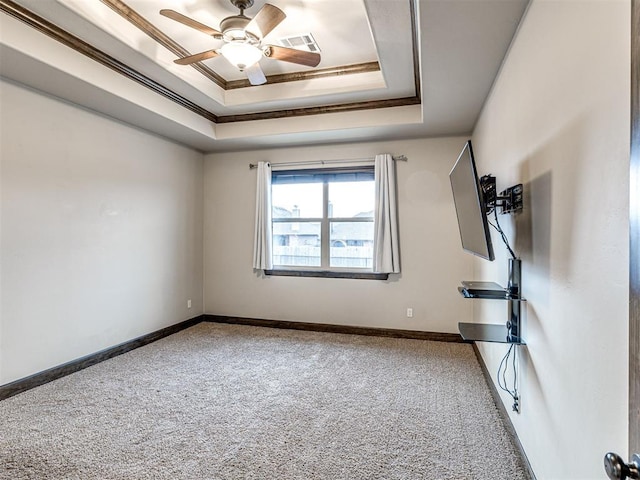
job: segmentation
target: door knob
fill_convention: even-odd
[[[605,455],[604,460],[605,471],[610,479],[614,480],[635,479],[640,479],[640,455],[636,454],[632,455],[632,459],[631,463],[627,464],[624,461],[619,455],[610,452]]]

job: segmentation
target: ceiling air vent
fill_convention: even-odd
[[[284,38],[279,39],[279,43],[283,46],[312,52],[320,53],[320,49],[316,42],[311,33],[308,33],[300,35]]]

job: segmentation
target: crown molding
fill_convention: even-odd
[[[27,9],[10,0],[0,0],[0,11],[5,13],[19,20],[40,32],[124,76],[142,85],[205,118],[213,122],[217,122],[218,118],[215,114],[203,108],[127,65],[50,22]]]
[[[421,103],[419,68],[418,36],[416,25],[416,0],[409,0],[411,14],[415,91],[415,95],[401,98],[354,102],[314,107],[306,107],[232,115],[218,115],[202,107],[88,43],[11,0],[0,0],[0,11],[19,20],[40,32],[101,64],[214,123],[226,123],[283,118],[396,107],[401,106],[416,105]],[[373,71],[381,69],[378,62],[366,63],[318,70],[314,72],[269,76],[269,82],[276,83]],[[126,18],[133,18],[147,29],[152,38],[175,53],[182,55],[189,54],[186,50],[131,9],[122,0],[100,0]],[[211,78],[218,84],[222,84],[232,89],[245,86],[237,82],[228,82],[203,65],[198,65],[199,71]]]
[[[159,44],[179,57],[184,57],[192,54],[183,47],[129,6],[121,0],[101,0],[101,2],[113,10]],[[227,89],[227,81],[201,62],[190,65],[207,78],[222,88]]]

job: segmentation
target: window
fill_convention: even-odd
[[[350,272],[372,272],[373,253],[375,185],[373,167],[275,171],[272,174],[272,198],[273,266],[275,270]]]

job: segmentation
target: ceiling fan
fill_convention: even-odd
[[[266,83],[266,78],[259,64],[260,59],[264,57],[307,66],[314,67],[318,65],[321,57],[319,53],[262,43],[263,39],[286,18],[284,12],[276,6],[266,3],[252,19],[244,15],[244,10],[250,8],[255,0],[229,0],[240,11],[239,15],[230,16],[222,20],[217,30],[170,9],[160,10],[160,14],[171,19],[225,42],[220,49],[213,49],[174,60],[177,64],[188,65],[221,55],[225,57],[228,61],[246,74],[249,81],[252,85],[260,85]]]

